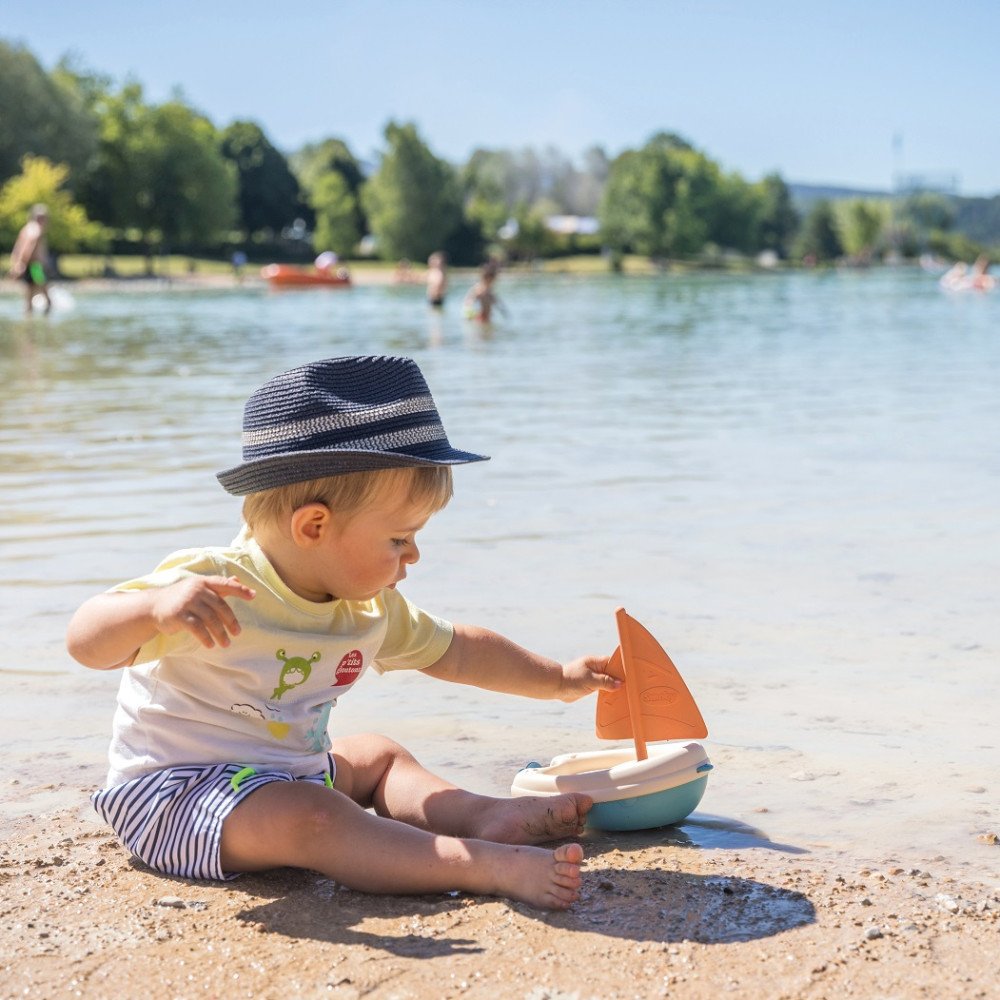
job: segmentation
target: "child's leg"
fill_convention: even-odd
[[[577,794],[499,798],[475,794],[456,787],[423,768],[406,749],[388,738],[371,734],[333,740],[333,750],[337,763],[336,787],[365,808],[372,807],[381,816],[391,817],[422,829],[457,837],[468,837],[512,844],[532,844],[580,835],[592,801],[588,796]]]
[[[527,846],[510,846],[474,839],[461,839],[430,833],[391,819],[374,816],[340,792],[302,781],[269,783],[243,799],[222,823],[221,863],[225,871],[251,871],[286,866],[314,869],[349,887],[370,892],[409,894],[460,890],[509,897],[543,908],[566,908],[578,897],[583,849],[577,844],[562,845],[553,851]]]

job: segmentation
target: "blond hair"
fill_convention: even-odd
[[[409,467],[348,473],[291,484],[246,495],[243,505],[243,519],[250,533],[268,524],[276,524],[288,517],[297,509],[310,503],[322,503],[338,514],[354,514],[384,491],[397,491],[405,496],[406,501],[423,510],[429,515],[443,509],[453,494],[451,466],[430,466],[426,467]]]

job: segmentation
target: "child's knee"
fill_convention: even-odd
[[[369,738],[371,751],[376,761],[388,765],[401,758],[406,759],[412,759],[412,756],[406,748],[390,738],[380,734],[370,734]]]
[[[399,762],[411,762],[415,759],[401,744],[381,734],[370,733],[333,740],[333,752],[336,765],[334,788],[366,808],[372,806],[375,793],[389,771]]]
[[[399,759],[412,759],[412,755],[400,744],[386,736],[375,733],[367,733],[333,740],[333,750],[339,777],[342,767],[356,774],[386,768]]]

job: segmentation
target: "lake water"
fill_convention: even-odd
[[[422,561],[406,583],[407,597],[447,618],[485,624],[558,659],[615,648],[614,608],[624,604],[668,649],[703,710],[714,771],[701,807],[680,834],[697,844],[778,845],[876,858],[937,858],[988,880],[1000,880],[1000,849],[978,839],[1000,827],[1000,665],[1000,518],[1000,295],[950,296],[918,271],[585,279],[502,276],[499,291],[509,312],[488,332],[460,319],[461,278],[443,315],[429,315],[417,286],[274,294],[255,288],[209,291],[75,292],[72,307],[27,323],[13,294],[0,298],[0,626],[6,639],[2,739],[8,776],[6,815],[101,782],[116,679],[75,666],[63,649],[64,623],[85,596],[148,569],[175,547],[228,542],[238,527],[239,502],[218,488],[213,473],[237,461],[242,406],[248,392],[277,371],[317,358],[352,353],[404,353],[422,365],[455,446],[493,455],[491,462],[456,470],[456,499],[425,529]],[[371,677],[332,714],[334,732],[384,729],[449,777],[482,791],[502,793],[525,760],[596,748],[592,700],[568,706],[482,693],[413,676]]]

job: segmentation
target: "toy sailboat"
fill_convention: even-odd
[[[656,745],[651,754],[646,742],[707,737],[707,727],[690,692],[667,653],[639,622],[620,608],[615,611],[620,643],[609,661],[608,672],[625,682],[618,690],[598,693],[595,734],[603,740],[631,739],[635,747],[557,755],[546,768],[534,761],[515,775],[511,795],[539,795],[578,792],[588,794],[595,802],[588,816],[588,826],[606,830],[640,830],[681,822],[696,808],[702,798],[712,766],[702,746],[696,743]]]
[[[669,740],[679,738],[702,738],[707,736],[707,728],[696,704],[673,662],[652,635],[622,608],[617,608],[616,615],[620,643],[609,663],[608,672],[626,683],[617,691],[599,691],[596,720],[596,735],[602,739],[634,739],[637,760],[648,759],[646,740]]]

